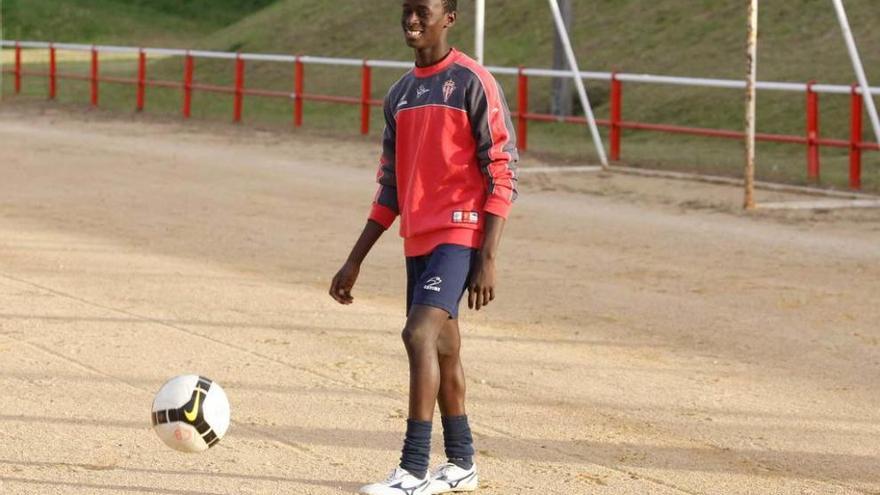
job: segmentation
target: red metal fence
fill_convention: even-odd
[[[22,64],[22,43],[14,42],[14,69],[3,71],[13,73],[15,94],[22,92],[22,78],[26,76],[48,78],[50,100],[57,98],[58,79],[87,80],[90,85],[91,105],[99,106],[100,82],[136,85],[136,110],[143,111],[146,104],[145,90],[148,86],[180,89],[183,95],[181,111],[184,118],[190,118],[193,92],[200,91],[233,95],[233,122],[240,122],[244,111],[244,96],[253,96],[293,100],[293,126],[303,126],[303,107],[305,100],[361,106],[361,134],[369,134],[371,106],[382,106],[383,101],[372,98],[372,66],[406,67],[406,64],[365,60],[360,64],[361,92],[359,97],[325,95],[305,92],[305,57],[285,57],[293,62],[293,92],[249,88],[245,86],[245,58],[240,54],[226,54],[225,58],[234,59],[234,86],[223,86],[194,83],[194,52],[182,51],[184,58],[184,71],[181,82],[149,79],[147,75],[147,53],[144,48],[138,49],[138,69],[136,78],[100,76],[98,47],[91,47],[90,76],[58,72],[56,58],[57,46],[51,43],[46,44],[49,52],[48,72],[24,70]],[[852,189],[861,188],[861,161],[863,150],[880,151],[880,144],[862,141],[862,94],[855,84],[850,88],[850,139],[821,138],[819,130],[819,95],[811,81],[806,86],[806,132],[803,136],[762,133],[755,135],[758,141],[799,144],[807,146],[807,178],[818,180],[820,172],[820,146],[849,148],[849,184]],[[660,132],[731,139],[744,139],[744,132],[740,131],[627,121],[623,119],[623,82],[616,72],[610,75],[611,95],[609,119],[597,119],[597,124],[610,128],[610,160],[620,161],[624,129]],[[529,72],[551,72],[520,67],[512,72],[517,74],[517,108],[511,115],[517,121],[518,144],[521,150],[528,150],[528,121],[586,124],[585,117],[561,117],[554,115],[529,112]],[[510,69],[494,68],[498,72],[511,73]],[[281,57],[262,56],[267,60],[276,60]]]

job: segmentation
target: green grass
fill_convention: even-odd
[[[5,39],[26,39],[65,42],[100,43],[117,43],[134,45],[173,46],[182,43],[190,43],[239,20],[243,17],[269,4],[275,0],[4,0],[0,3]]]
[[[5,0],[6,28],[36,38],[72,41],[185,46],[210,49],[409,60],[412,53],[400,40],[397,4],[377,9],[375,2],[307,0],[253,0],[244,2],[197,0]],[[599,0],[588,5],[575,1],[574,44],[584,70],[603,70],[742,79],[745,9],[741,3],[703,0]],[[854,78],[833,10],[827,0],[792,0],[762,3],[758,69],[760,79],[850,84]],[[743,107],[741,90],[624,84],[624,119],[723,129],[741,129]],[[533,0],[488,0],[486,60],[493,65],[547,67],[552,57],[551,17],[544,3]],[[739,176],[742,166],[742,145],[734,141],[632,131],[624,134],[623,159],[627,164]],[[559,160],[590,161],[595,157],[585,129],[573,125],[530,123],[529,149]],[[760,92],[758,130],[771,133],[804,134],[804,94]],[[870,80],[880,85],[880,31],[872,28],[880,19],[874,0],[849,0],[846,5]],[[759,178],[805,184],[805,146],[761,143],[758,150]],[[307,102],[305,126],[346,136],[359,130],[359,108]],[[357,96],[360,90],[359,69],[307,66],[306,92]],[[848,138],[849,104],[846,96],[821,95],[821,135]],[[291,120],[289,101],[246,97],[245,121],[287,126]],[[292,86],[292,67],[286,64],[248,63],[247,86],[289,90]],[[847,150],[823,149],[822,184],[846,187]],[[195,118],[230,119],[231,97],[196,94],[193,109]],[[195,79],[212,84],[231,84],[233,66],[229,61],[198,61]],[[177,91],[157,89],[148,92],[148,112],[179,115],[180,97]],[[473,21],[468,1],[460,3],[465,7],[452,34],[453,43],[466,51],[471,51]],[[130,90],[108,86],[102,93],[102,107],[126,111],[134,107]],[[531,78],[530,111],[549,111],[550,79]],[[866,189],[880,192],[880,152],[863,155]],[[150,77],[180,80],[182,64],[178,58],[150,63]],[[590,90],[597,117],[608,117],[608,85],[592,82]],[[374,97],[379,98],[402,71],[375,69]],[[65,81],[72,89],[63,97],[87,103],[87,85]],[[499,77],[511,104],[515,108],[516,78]],[[103,73],[133,73],[131,64],[102,64]],[[51,19],[47,12],[62,7],[68,10],[64,21]],[[381,131],[381,113],[373,111],[373,136]],[[864,139],[871,140],[870,125],[866,117]]]

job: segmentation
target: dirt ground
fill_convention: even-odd
[[[404,265],[397,231],[385,234],[363,268],[353,306],[339,307],[326,293],[329,282],[364,223],[374,188],[378,143],[364,139],[334,140],[307,131],[297,133],[64,112],[47,107],[3,104],[0,115],[0,493],[345,494],[384,476],[398,460],[406,403],[406,360],[402,345]],[[501,249],[499,299],[480,313],[462,311],[469,404],[485,494],[879,494],[880,479],[880,210],[742,213],[739,188],[616,174],[525,173]],[[222,383],[231,400],[233,420],[228,436],[206,454],[187,455],[168,450],[150,430],[151,397],[167,378],[182,373],[200,373]],[[761,201],[805,198],[761,192]],[[443,452],[436,420],[434,460]],[[543,164],[531,157],[522,169]]]

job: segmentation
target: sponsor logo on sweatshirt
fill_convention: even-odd
[[[454,211],[452,217],[452,223],[474,224],[478,224],[479,220],[479,213],[476,211]]]

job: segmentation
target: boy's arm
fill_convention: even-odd
[[[477,78],[469,95],[469,113],[481,169],[488,182],[487,198],[484,208],[484,239],[468,284],[468,307],[477,311],[495,298],[496,275],[495,262],[506,218],[517,193],[516,163],[518,159],[515,135],[507,104],[501,88],[491,76]]]
[[[517,182],[516,165],[519,159],[516,144],[516,137],[510,114],[502,89],[491,75],[480,71],[469,87],[467,109],[476,146],[476,152],[481,171],[487,180],[487,198],[483,209],[487,213],[506,218],[512,204],[517,197]]]
[[[485,220],[483,244],[472,271],[468,286],[468,308],[477,310],[486,305],[495,298],[496,273],[495,262],[499,245],[505,222],[504,218],[487,212]]]
[[[363,230],[351,251],[346,261],[334,277],[331,284],[330,290],[330,294],[335,300],[341,304],[351,304],[353,301],[351,291],[356,281],[361,264],[375,243],[386,230],[383,226],[372,220],[368,220]]]
[[[383,149],[376,180],[379,184],[370,214],[369,219],[377,223],[385,229],[389,228],[399,214],[396,174],[396,121],[392,112],[391,91],[385,101],[384,107],[385,125],[383,136]]]
[[[396,182],[395,151],[396,133],[395,122],[390,110],[389,98],[386,98],[385,105],[386,124],[383,136],[383,151],[377,178],[379,185],[366,225],[352,249],[346,261],[333,278],[329,292],[336,301],[342,304],[351,304],[353,300],[351,291],[358,277],[360,266],[369,252],[385,230],[391,226],[399,212]]]

